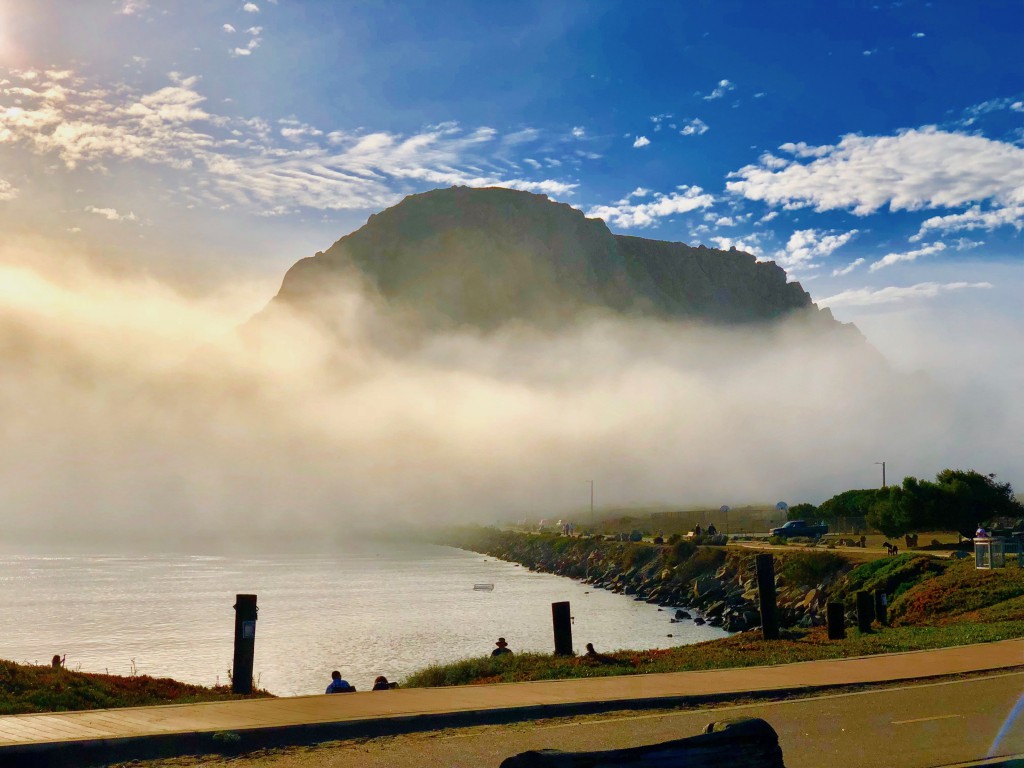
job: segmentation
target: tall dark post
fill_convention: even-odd
[[[873,592],[874,606],[874,610],[875,616],[881,626],[888,626],[887,617],[887,601],[885,591],[877,590]]]
[[[874,619],[874,610],[873,599],[871,593],[867,591],[858,591],[856,597],[858,629],[862,632],[870,632],[872,622]]]
[[[571,656],[573,652],[570,607],[570,602],[552,602],[552,613],[555,649],[554,653],[558,656]]]
[[[768,640],[779,639],[780,636],[776,608],[776,596],[773,558],[771,554],[758,554],[755,558],[758,595],[763,639]]]
[[[234,608],[236,612],[235,620],[234,653],[232,671],[232,690],[235,694],[252,694],[255,630],[258,610],[257,605],[257,596],[250,594],[237,594]]]
[[[826,611],[828,638],[831,640],[838,640],[845,639],[845,614],[843,602],[828,602],[826,605]]]

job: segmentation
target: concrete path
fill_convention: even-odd
[[[146,756],[216,746],[215,732],[234,732],[244,736],[246,747],[400,732],[635,707],[666,706],[752,693],[795,691],[913,679],[1024,666],[1024,638],[985,644],[916,652],[750,668],[505,684],[298,697],[0,717],[0,765],[18,756],[66,756],[50,764],[71,764],[66,755]]]

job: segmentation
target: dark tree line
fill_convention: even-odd
[[[945,469],[936,475],[935,482],[906,476],[901,484],[881,489],[850,490],[833,496],[816,508],[809,504],[799,504],[790,508],[789,519],[810,519],[834,520],[840,517],[865,517],[868,524],[888,536],[897,536],[910,532],[925,530],[944,530],[957,531],[964,536],[972,536],[979,523],[989,523],[998,519],[1016,520],[1024,517],[1024,506],[1015,497],[1011,484],[997,481],[995,475],[985,475],[973,470]]]

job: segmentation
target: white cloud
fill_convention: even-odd
[[[727,93],[736,89],[736,86],[727,79],[721,79],[715,89],[708,95],[703,97],[704,100],[713,100],[723,98]]]
[[[652,202],[638,204],[620,203],[613,206],[595,206],[587,211],[587,216],[605,219],[608,224],[626,229],[648,227],[656,224],[658,219],[675,214],[706,208],[714,204],[715,200],[712,195],[704,193],[700,187],[692,187],[682,186],[679,191],[667,195],[656,193]]]
[[[694,118],[684,125],[679,134],[686,136],[695,135],[701,135],[705,133],[709,130],[709,126],[699,118]]]
[[[571,132],[572,136],[576,138],[580,138],[584,137],[585,133],[585,129],[581,126],[577,126],[572,128]]]
[[[908,286],[892,286],[878,289],[866,288],[848,290],[818,301],[817,304],[822,307],[855,306],[866,306],[895,303],[911,300],[933,298],[946,293],[968,289],[991,289],[993,284],[986,282],[969,283],[965,282],[956,282],[946,283],[927,282]]]
[[[921,32],[916,32],[911,36],[914,38],[923,38],[925,37],[925,33]]]
[[[8,201],[13,199],[18,195],[18,190],[9,182],[3,179],[0,179],[0,201]]]
[[[730,250],[734,248],[739,251],[745,252],[755,256],[760,260],[763,260],[763,256],[760,243],[760,239],[757,233],[739,238],[733,238],[722,236],[715,236],[710,238],[710,242],[721,250]]]
[[[761,218],[758,223],[768,223],[775,219],[779,215],[777,211],[770,211]]]
[[[866,57],[869,57],[876,53],[877,53],[877,49],[869,49],[871,50],[866,50],[862,51],[862,55]]]
[[[786,245],[785,250],[779,253],[776,260],[781,266],[787,270],[812,268],[818,266],[813,260],[820,258],[826,258],[858,234],[858,229],[839,234],[828,233],[813,229],[795,230]]]
[[[110,221],[118,222],[129,221],[138,221],[137,216],[132,212],[123,215],[113,208],[100,208],[92,206],[86,206],[85,211],[98,215]]]
[[[812,207],[818,211],[850,209],[857,215],[867,215],[886,205],[893,211],[956,206],[989,199],[999,206],[1024,205],[1024,149],[980,136],[952,133],[928,127],[918,130],[908,130],[893,136],[844,136],[836,146],[810,147],[801,143],[782,145],[798,158],[815,158],[807,163],[794,161],[781,168],[753,164],[731,174],[726,188],[745,197],[791,208]]]
[[[34,94],[19,107],[0,110],[0,145],[11,144],[39,155],[54,157],[67,168],[106,173],[111,163],[137,163],[170,168],[187,175],[191,192],[212,206],[247,206],[263,212],[283,212],[305,207],[321,210],[368,209],[392,205],[402,196],[430,185],[501,186],[563,197],[571,194],[578,184],[549,178],[521,178],[515,160],[502,158],[497,150],[501,137],[491,127],[467,131],[452,122],[408,134],[333,131],[325,137],[320,129],[297,121],[283,122],[281,131],[260,118],[231,118],[210,113],[198,88],[199,78],[170,74],[172,85],[150,93],[135,93],[125,86],[112,93],[78,80],[59,82],[48,75],[21,73],[12,87],[32,87]]]
[[[643,136],[637,136],[633,144],[633,148],[639,148],[647,146],[651,143],[647,137]]]
[[[1008,207],[983,210],[978,206],[973,206],[963,213],[931,217],[922,222],[917,234],[909,238],[913,242],[917,242],[930,233],[980,230],[991,231],[1003,226],[1012,226],[1019,231],[1024,227],[1024,205],[1013,205]]]
[[[223,31],[227,33],[236,33],[236,28],[229,23],[225,23],[222,27]]]
[[[149,5],[148,0],[123,0],[119,13],[126,16],[139,15],[148,9]]]
[[[250,56],[253,50],[249,48],[240,48],[236,47],[230,51],[231,55],[235,57]]]
[[[801,141],[796,143],[789,142],[780,145],[779,149],[800,158],[819,157],[823,157],[835,151],[835,146],[829,145],[818,146],[816,147]],[[784,160],[783,163],[788,164],[789,161]]]
[[[635,197],[642,198],[647,196],[650,194],[650,190],[642,187],[638,187],[628,194],[627,198],[631,198]]]
[[[865,258],[858,258],[846,266],[846,267],[834,269],[831,276],[844,276],[849,274],[861,265],[865,263]]]
[[[913,261],[921,257],[940,253],[946,249],[946,245],[942,242],[939,242],[914,250],[903,252],[893,252],[888,254],[881,259],[872,263],[869,269],[874,272],[897,263]]]
[[[249,13],[260,13],[260,8],[256,4],[251,2],[246,2],[243,6],[242,10]]]

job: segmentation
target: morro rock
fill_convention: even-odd
[[[370,217],[363,227],[342,238],[324,252],[298,262],[287,272],[276,301],[321,313],[335,278],[356,275],[388,302],[433,329],[466,325],[488,331],[513,320],[551,327],[591,312],[732,324],[770,321],[800,313],[816,323],[840,327],[827,309],[819,310],[798,283],[788,282],[785,271],[772,262],[759,262],[750,254],[612,234],[602,219],[591,219],[571,206],[550,201],[546,196],[500,188],[453,187],[410,196],[393,207]]]

